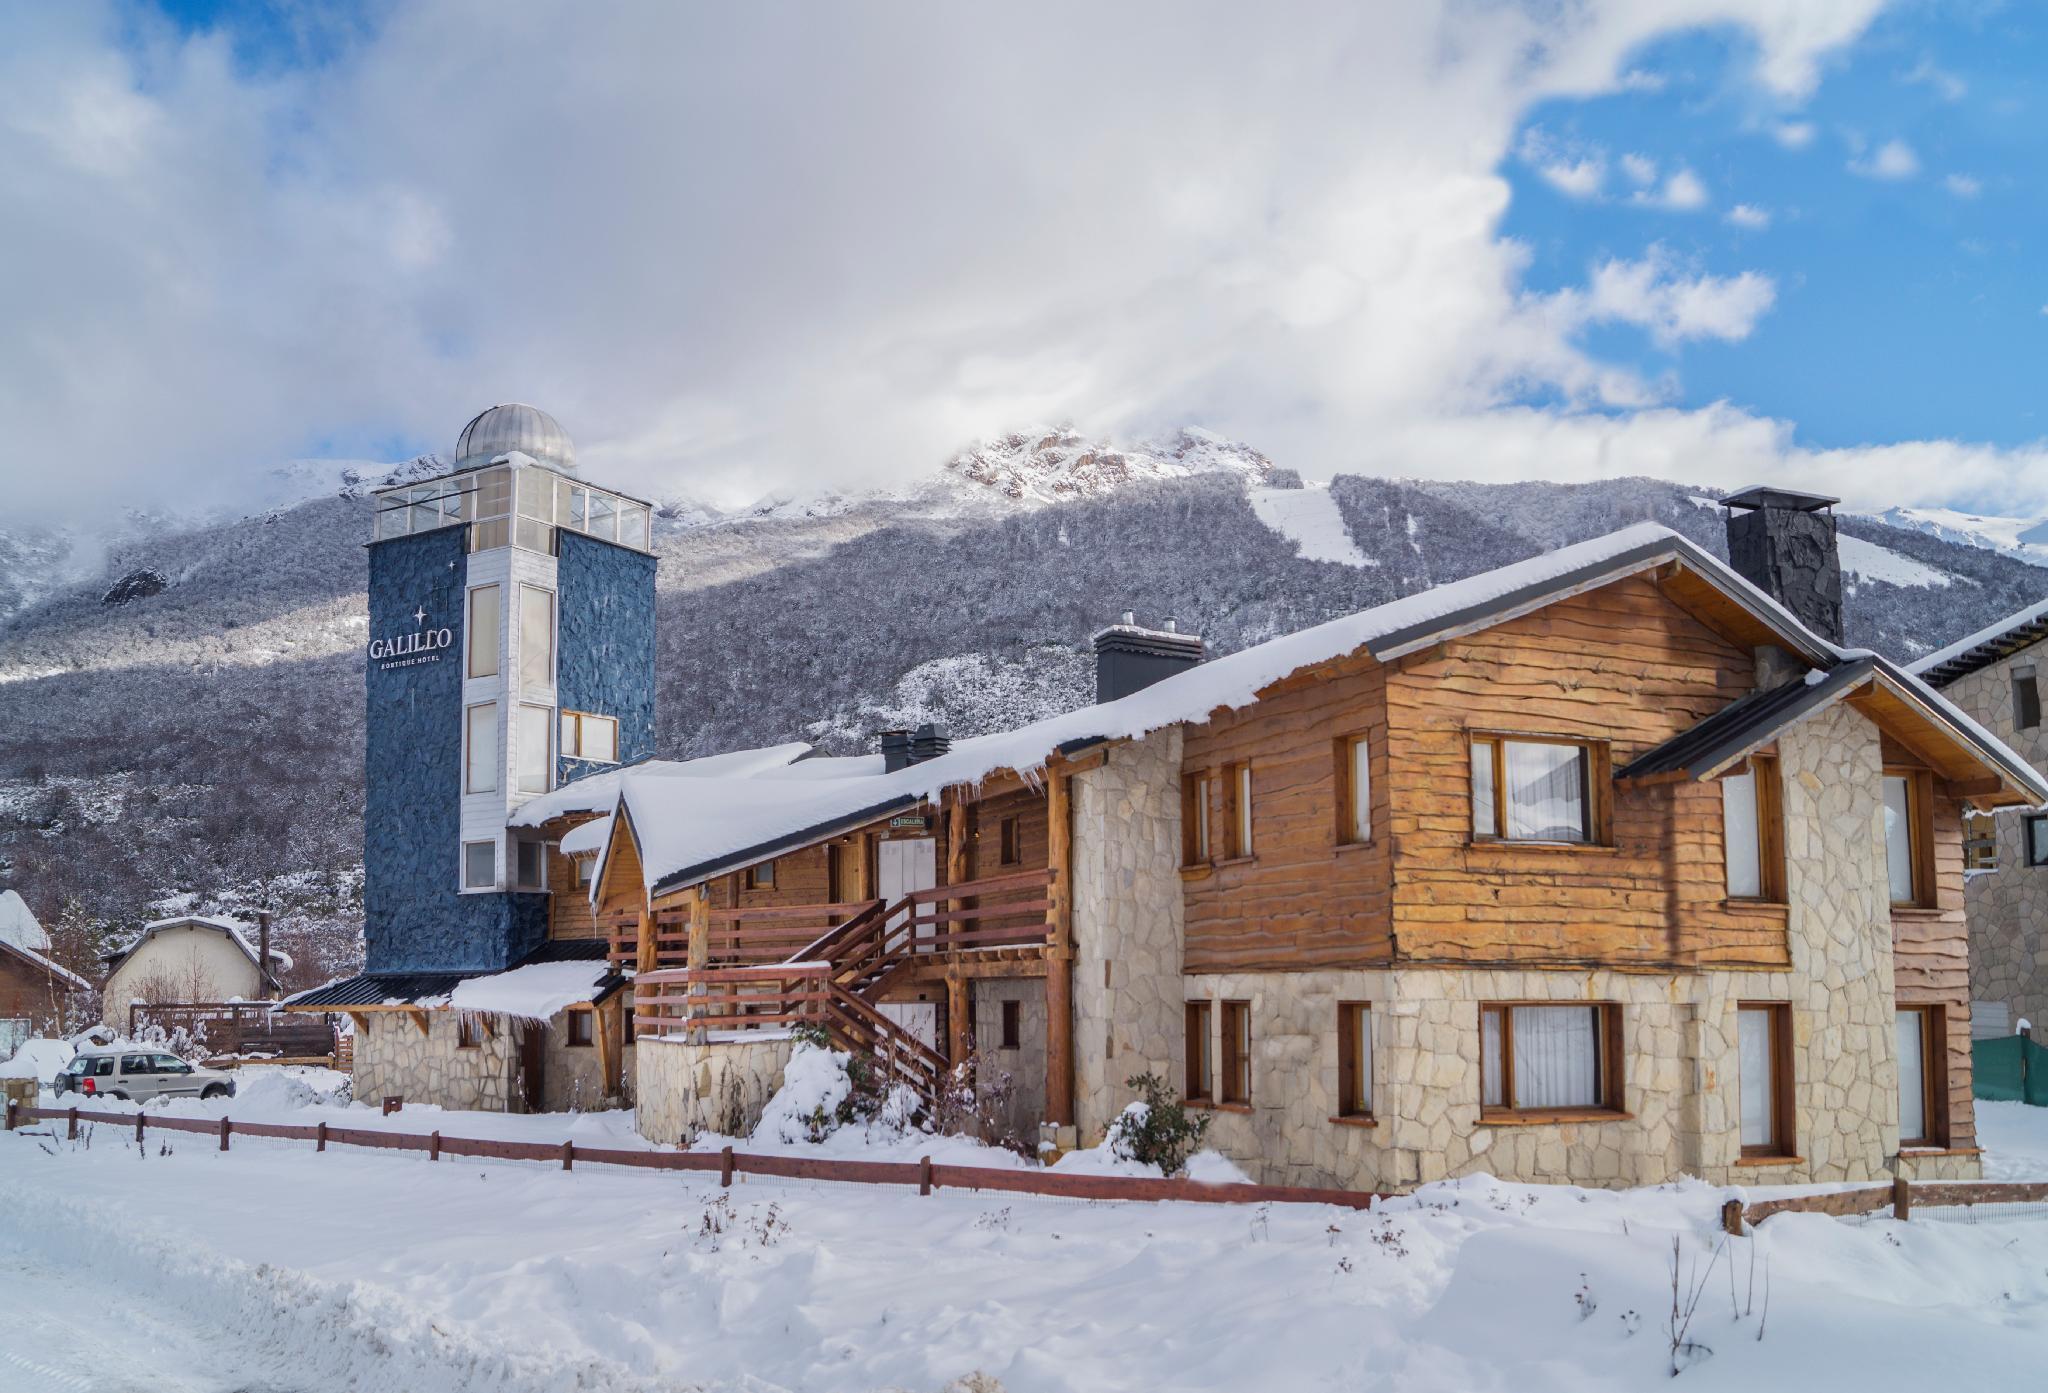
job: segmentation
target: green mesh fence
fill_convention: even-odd
[[[2030,1039],[2022,1038],[2023,1076],[2023,1098],[2026,1103],[2038,1106],[2048,1106],[2048,1048]]]
[[[2035,1101],[2027,1097],[2028,1047],[2043,1052],[2020,1035],[1973,1041],[1973,1097],[1990,1101]],[[2044,1069],[2038,1086],[2048,1087],[2048,1069]]]

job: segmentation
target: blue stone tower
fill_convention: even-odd
[[[366,668],[365,971],[370,974],[491,971],[508,967],[539,945],[547,926],[546,845],[533,834],[507,831],[507,816],[523,802],[574,778],[652,755],[654,727],[654,575],[649,504],[579,479],[572,442],[552,417],[530,406],[509,403],[486,410],[463,429],[449,474],[379,490],[369,551],[369,648]]]

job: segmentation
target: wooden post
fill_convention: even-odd
[[[231,1119],[224,1117],[220,1120],[219,1135],[219,1150],[226,1153],[230,1148]]]
[[[78,1109],[74,1106],[68,1109],[68,1124],[67,1139],[75,1141],[78,1136]]]
[[[636,968],[642,974],[656,969],[658,965],[658,942],[655,915],[650,902],[642,906],[637,917],[638,943],[636,953]],[[638,1015],[638,1003],[643,994],[654,990],[636,983],[632,988],[632,1008]]]
[[[1072,840],[1070,775],[1051,767],[1047,778],[1049,884],[1047,889],[1049,938],[1046,964],[1047,1050],[1046,1119],[1061,1128],[1075,1124],[1073,1081],[1072,1000]]]
[[[972,837],[969,820],[969,806],[960,795],[959,789],[947,792],[947,838],[946,885],[953,886],[963,884],[970,880],[969,857]],[[942,943],[949,937],[968,928],[971,921],[955,920],[935,926],[937,939]],[[969,901],[965,898],[954,898],[944,902],[947,908],[956,912],[968,909]]]
[[[6,1102],[5,1119],[5,1130],[10,1131],[15,1130],[19,1124],[18,1116],[20,1105],[18,1099],[10,1097]]]
[[[429,1159],[434,1162],[439,1160],[441,1135],[437,1129],[429,1134]]]
[[[920,1195],[927,1196],[932,1192],[932,1162],[929,1155],[920,1157]]]
[[[722,1187],[731,1187],[734,1170],[734,1154],[732,1146],[728,1145],[722,1148],[721,1155],[720,1182]]]
[[[1722,1225],[1725,1232],[1732,1236],[1741,1236],[1743,1221],[1743,1203],[1738,1199],[1729,1199],[1722,1207]]]
[[[969,1031],[969,984],[955,969],[946,976],[948,1032],[948,1064],[956,1068],[965,1062],[973,1049],[973,1041]]]
[[[143,1144],[146,1116],[139,1108],[136,1116],[135,1139],[138,1145]]]
[[[591,1007],[593,1036],[600,1063],[601,1091],[607,1099],[617,1093],[617,1080],[614,1067],[615,1051],[611,1035],[611,1008],[600,1002]]]
[[[1893,1199],[1892,1204],[1893,1216],[1896,1220],[1905,1221],[1909,1219],[1911,1204],[1911,1187],[1909,1181],[1902,1175],[1895,1177],[1893,1184]]]
[[[688,967],[694,972],[710,967],[710,911],[708,886],[699,885],[690,903],[690,918],[688,934]],[[689,1033],[692,1042],[698,1044],[706,1043],[707,1032],[693,1027]],[[693,979],[688,988],[688,995],[694,997],[702,995],[706,988]],[[689,1009],[692,1018],[698,1013],[693,1003]],[[732,897],[735,908],[738,901],[736,892]]]
[[[317,1123],[316,1132],[316,1152],[324,1152],[327,1146],[328,1130],[328,1124],[324,1121]]]
[[[562,1144],[561,1161],[561,1167],[565,1172],[573,1169],[574,1144],[572,1139],[565,1139]]]

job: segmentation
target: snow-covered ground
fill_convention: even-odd
[[[1319,1207],[1098,1203],[747,1178],[724,1192],[714,1177],[425,1158],[241,1138],[225,1155],[205,1136],[155,1134],[139,1153],[127,1128],[98,1127],[75,1145],[41,1127],[0,1141],[0,1344],[24,1371],[15,1384],[0,1355],[0,1386],[204,1389],[731,1389],[765,1390],[1634,1389],[1669,1386],[1672,1249],[1702,1292],[1687,1337],[1699,1345],[1679,1388],[1895,1388],[1938,1382],[2027,1387],[2048,1355],[2048,1221],[1853,1223],[1789,1214],[1724,1245],[1715,1221],[1723,1190],[1687,1183],[1617,1194],[1470,1180],[1429,1187],[1369,1214]],[[631,1145],[623,1113],[527,1118],[285,1104],[298,1090],[248,1083],[237,1117],[346,1115],[351,1124]],[[1980,1105],[1991,1174],[2048,1176],[2048,1110]],[[122,1382],[129,1361],[166,1341],[159,1382]],[[187,1374],[210,1347],[216,1383]],[[106,1319],[134,1307],[148,1319]]]
[[[1354,542],[1327,484],[1307,484],[1294,488],[1250,487],[1247,494],[1254,512],[1266,526],[1294,542],[1302,559],[1362,567],[1379,565],[1377,560],[1364,554]]]

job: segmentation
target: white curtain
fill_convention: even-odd
[[[1372,1011],[1367,1007],[1358,1010],[1356,1026],[1357,1040],[1355,1065],[1357,1072],[1356,1090],[1358,1104],[1364,1112],[1370,1113],[1372,1109],[1373,1050],[1372,1029]]]
[[[1914,898],[1910,829],[1910,803],[1907,778],[1901,776],[1884,776],[1883,783],[1886,851],[1891,900],[1895,903],[1910,903]]]
[[[1723,804],[1727,894],[1736,897],[1759,897],[1762,891],[1756,779],[1754,771],[1721,779]]]
[[[1599,1105],[1597,1008],[1580,1006],[1524,1006],[1512,1010],[1515,1093],[1514,1106],[1525,1108],[1591,1107]]]
[[[1507,836],[1514,839],[1557,841],[1582,841],[1585,837],[1585,752],[1583,747],[1510,741],[1506,744],[1505,759],[1508,800]]]
[[[1896,1015],[1896,1046],[1900,1092],[1900,1136],[1903,1142],[1928,1136],[1925,1103],[1925,1071],[1924,1014],[1918,1011],[1899,1011]]]
[[[1492,1010],[1482,1010],[1482,1106],[1505,1106],[1502,1072],[1501,1039],[1499,1026],[1500,1018],[1499,1012]]]
[[[1366,738],[1360,737],[1351,742],[1350,788],[1352,801],[1352,835],[1359,841],[1369,840],[1371,835],[1371,797],[1369,752]]]
[[[1473,831],[1476,836],[1491,837],[1497,835],[1494,778],[1494,746],[1491,741],[1473,742],[1471,749],[1471,768]]]
[[[1743,1009],[1738,1012],[1740,1141],[1743,1146],[1767,1147],[1775,1144],[1776,1103],[1773,1094],[1774,1079],[1771,1032],[1771,1013],[1764,1010]]]

